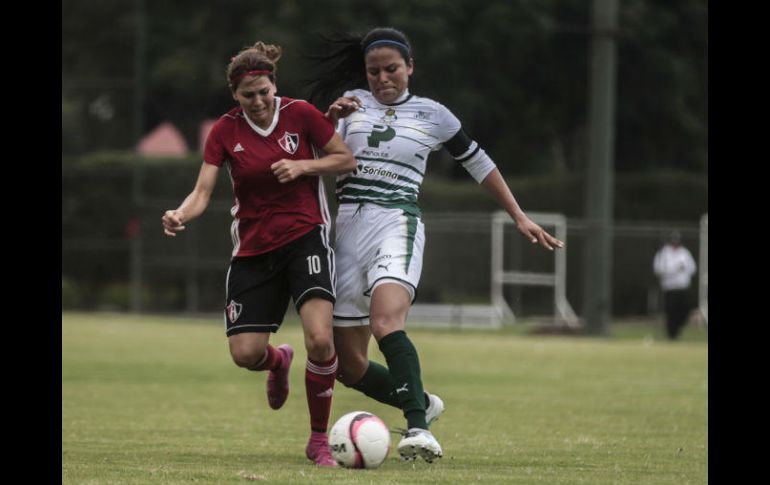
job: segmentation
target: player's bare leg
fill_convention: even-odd
[[[272,409],[278,409],[282,407],[288,397],[289,389],[288,380],[289,370],[293,357],[293,349],[287,344],[281,345],[277,348],[272,347],[269,343],[270,332],[249,332],[234,335],[228,338],[229,347],[232,358],[237,365],[254,371],[268,371],[267,386],[268,403]]]

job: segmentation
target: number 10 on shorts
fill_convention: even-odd
[[[307,257],[308,267],[309,274],[313,275],[314,274],[319,274],[321,271],[321,262],[320,257],[316,255],[312,255]]]

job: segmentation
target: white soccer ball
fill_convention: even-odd
[[[348,468],[376,468],[384,462],[390,450],[390,432],[382,420],[371,413],[360,411],[356,411],[346,414],[338,419],[329,432],[328,442],[332,455],[339,465]]]

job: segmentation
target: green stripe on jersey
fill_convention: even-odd
[[[349,177],[337,183],[336,188],[338,192],[346,187],[350,185],[354,185],[368,187],[376,187],[387,190],[399,190],[403,192],[417,196],[418,190],[415,188],[395,183],[390,184],[386,182],[377,180],[372,180],[353,177]]]
[[[347,197],[338,195],[338,202],[341,204],[353,203],[358,204],[365,203],[369,203],[383,207],[393,209],[401,209],[405,214],[419,218],[421,215],[421,211],[417,204],[405,202],[389,202],[361,197]]]
[[[401,135],[396,135],[397,138],[402,138],[407,139],[425,147],[430,148],[428,149],[432,148],[431,145],[426,144],[421,141],[407,136]]]
[[[374,190],[366,189],[357,189],[347,186],[337,191],[337,197],[360,198],[367,198],[374,199],[385,202],[392,202],[396,203],[405,202],[413,204],[417,204],[417,199],[416,195],[396,193],[395,192],[385,193]]]

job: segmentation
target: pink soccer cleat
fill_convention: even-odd
[[[328,438],[326,433],[312,431],[306,449],[306,456],[318,466],[329,467],[336,467],[339,465],[331,455],[328,444]]]
[[[290,366],[293,358],[293,348],[287,344],[282,344],[276,349],[283,354],[283,361],[281,366],[276,371],[270,371],[267,380],[267,392],[268,402],[271,408],[276,410],[282,407],[288,397],[289,389],[289,384],[288,379]]]

